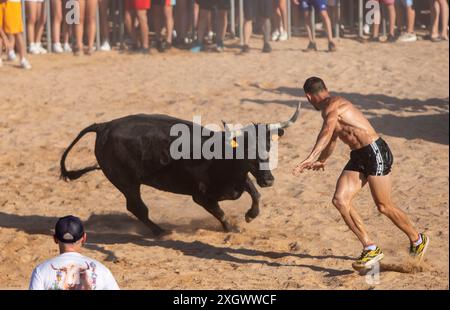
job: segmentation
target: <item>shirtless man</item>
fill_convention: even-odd
[[[429,237],[422,233],[418,233],[405,213],[394,205],[391,199],[391,180],[389,175],[393,161],[393,156],[386,142],[378,136],[374,129],[361,112],[350,102],[340,97],[331,97],[323,81],[316,77],[311,77],[304,83],[304,89],[306,96],[315,109],[321,111],[324,121],[316,143],[310,155],[293,170],[294,175],[298,175],[306,170],[315,170],[324,169],[326,161],[333,152],[338,138],[350,147],[351,151],[350,158],[338,180],[332,203],[338,209],[347,225],[357,237],[364,247],[361,255],[353,264],[354,269],[362,269],[367,268],[382,259],[384,255],[380,248],[370,239],[364,227],[360,217],[351,203],[356,194],[368,183],[370,188],[373,199],[379,211],[386,216],[401,230],[407,235],[410,241],[410,255],[421,261],[429,244]]]

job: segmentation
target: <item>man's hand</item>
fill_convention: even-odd
[[[293,173],[296,177],[297,176],[303,172],[305,170],[311,170],[317,171],[321,169],[322,170],[324,170],[325,166],[325,162],[319,161],[312,161],[307,159],[298,165],[294,168]]]

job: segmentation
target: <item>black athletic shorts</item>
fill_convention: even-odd
[[[200,9],[212,10],[216,9],[223,10],[228,10],[231,8],[231,4],[229,0],[196,0],[199,5]]]
[[[355,171],[362,173],[365,177],[370,176],[382,176],[387,175],[390,173],[393,162],[393,155],[389,147],[385,141],[381,138],[380,138],[374,142],[360,149],[351,151],[350,157],[351,157],[344,170]]]
[[[272,0],[244,0],[244,11],[245,19],[247,20],[251,20],[257,17],[267,18],[271,18],[273,14],[274,9],[273,8],[273,4]]]

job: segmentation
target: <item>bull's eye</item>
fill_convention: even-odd
[[[274,134],[271,136],[271,140],[274,141],[278,141],[279,139],[279,138],[278,134]]]

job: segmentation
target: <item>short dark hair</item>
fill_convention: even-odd
[[[309,77],[305,82],[303,87],[305,92],[305,93],[316,94],[321,92],[327,90],[327,88],[323,80],[317,77]]]

